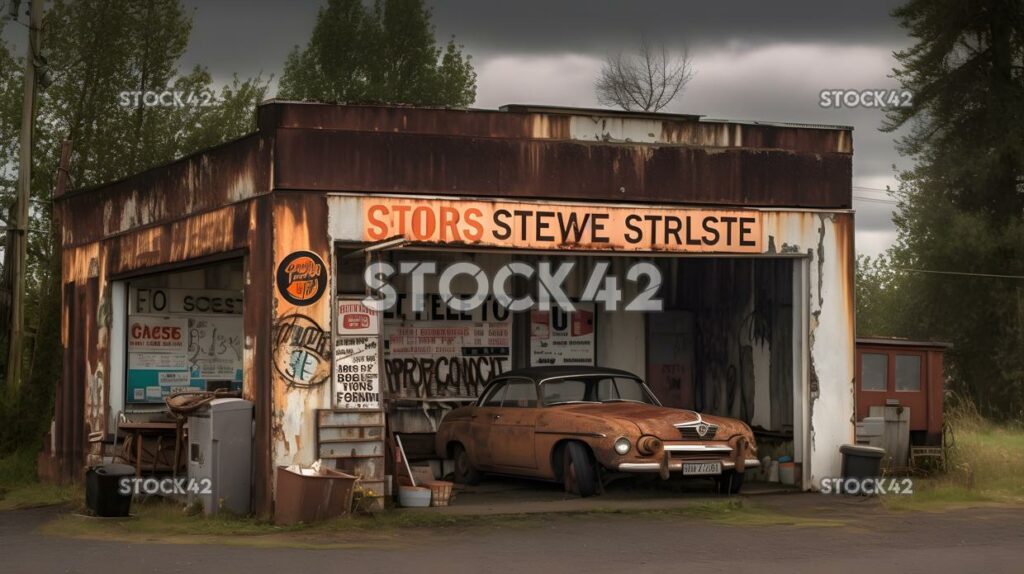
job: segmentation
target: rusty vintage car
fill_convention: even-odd
[[[735,419],[664,407],[640,378],[630,372],[606,368],[571,366],[550,366],[512,370],[492,379],[475,404],[450,411],[439,426],[434,445],[440,457],[454,459],[455,482],[470,484],[477,482],[483,472],[563,482],[568,490],[587,497],[601,492],[605,480],[626,473],[658,473],[664,480],[673,475],[714,478],[721,493],[737,493],[741,489],[745,469],[759,465],[753,433],[748,425]]]

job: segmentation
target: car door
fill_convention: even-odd
[[[540,412],[536,385],[532,380],[521,378],[508,379],[508,385],[503,397],[501,407],[493,413],[488,442],[493,465],[497,470],[514,474],[537,469],[537,463],[534,436],[535,425]]]
[[[501,404],[507,388],[507,380],[497,380],[487,387],[478,404],[474,409],[469,426],[470,436],[464,438],[463,442],[467,447],[470,458],[478,468],[490,468],[492,464],[492,454],[489,443],[493,422],[501,410]]]

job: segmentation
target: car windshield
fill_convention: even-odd
[[[547,406],[562,404],[584,403],[633,402],[651,404],[656,403],[641,382],[635,378],[600,375],[591,376],[576,376],[544,381],[541,387],[543,403]]]

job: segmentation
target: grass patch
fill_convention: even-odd
[[[28,449],[22,449],[0,457],[0,489],[7,489],[36,482],[36,453]]]
[[[79,503],[84,503],[84,498],[81,488],[74,486],[60,485],[41,483],[30,483],[13,487],[4,493],[0,499],[0,511],[62,504]]]
[[[947,462],[948,470],[944,475],[926,479],[915,479],[915,493],[911,496],[887,496],[883,500],[887,508],[906,510],[936,510],[986,504],[1024,504],[1024,427],[1020,424],[995,424],[981,417],[971,404],[967,403],[948,410],[947,419],[954,429],[955,443],[950,451]]]
[[[0,457],[0,511],[22,508],[68,503],[81,498],[81,490],[76,487],[38,483],[36,475],[36,452],[24,449]]]
[[[157,501],[133,505],[134,519],[97,519],[73,515],[64,515],[42,527],[44,534],[85,538],[131,541],[143,540],[168,543],[200,543],[308,548],[396,547],[431,536],[451,536],[438,530],[481,532],[496,528],[535,526],[551,522],[553,514],[565,519],[614,518],[642,517],[668,520],[681,517],[701,519],[734,526],[761,526],[784,525],[800,527],[838,526],[840,521],[790,516],[755,507],[736,499],[696,503],[690,506],[663,510],[616,509],[600,508],[560,513],[528,514],[462,515],[422,511],[404,511],[386,512],[370,516],[350,516],[311,525],[277,526],[270,522],[256,519],[221,516],[207,517],[186,514],[178,504]]]

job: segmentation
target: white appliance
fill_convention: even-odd
[[[188,418],[188,452],[189,502],[201,501],[205,515],[214,514],[223,508],[240,515],[249,515],[251,508],[252,454],[253,432],[253,403],[244,399],[232,398],[214,399],[204,408],[198,410]]]

